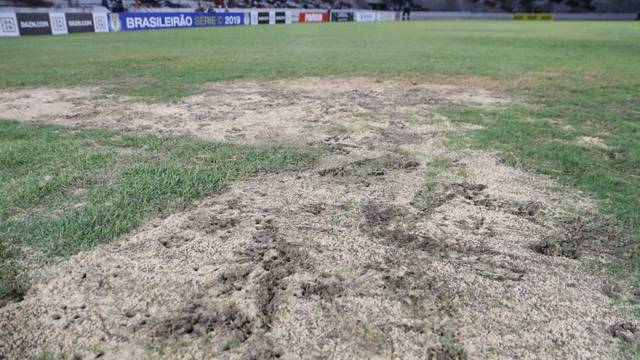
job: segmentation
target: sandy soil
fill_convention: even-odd
[[[587,262],[596,255],[571,248],[577,229],[555,220],[577,209],[588,210],[593,204],[581,193],[559,192],[551,180],[502,165],[493,154],[478,152],[449,153],[439,142],[449,134],[465,130],[436,112],[437,106],[450,102],[476,106],[500,106],[511,100],[478,89],[361,78],[309,79],[287,81],[210,84],[199,94],[172,104],[148,104],[102,95],[98,89],[37,90],[43,93],[25,99],[24,92],[0,93],[0,113],[10,118],[85,126],[193,134],[208,139],[255,143],[292,141],[326,145],[331,151],[316,167],[303,172],[268,175],[236,183],[174,215],[151,222],[120,240],[66,259],[49,268],[33,270],[34,283],[23,301],[0,308],[0,353],[9,358],[32,358],[47,353],[70,358],[140,359],[145,358],[229,359],[314,358],[550,359],[555,358],[620,359],[619,341],[637,341],[639,330],[614,307],[614,302],[602,288],[606,281],[591,274]],[[445,156],[456,166],[434,178],[428,170],[433,158]]]
[[[239,81],[210,84],[202,88],[200,93],[172,103],[156,103],[150,104],[126,97],[102,94],[99,88],[51,89],[43,88],[0,92],[0,114],[5,118],[34,122],[43,122],[84,127],[103,128],[188,134],[212,140],[225,140],[247,143],[297,141],[301,137],[319,139],[324,133],[316,131],[318,127],[357,120],[369,120],[368,115],[383,113],[388,118],[403,120],[402,115],[416,114],[421,115],[430,114],[434,106],[446,103],[463,103],[489,106],[508,102],[506,98],[497,97],[482,89],[463,91],[460,86],[454,86],[412,83],[404,81],[380,80],[365,78],[333,78],[329,77],[267,82]]]
[[[576,139],[578,143],[586,146],[593,147],[593,146],[602,148],[606,149],[610,148],[608,146],[602,138],[596,137],[587,136],[583,136]]]

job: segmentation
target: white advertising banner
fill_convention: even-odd
[[[51,26],[51,34],[55,35],[68,34],[68,30],[65,13],[51,12],[49,14]]]
[[[371,22],[376,21],[377,16],[375,12],[372,12],[368,11],[366,12],[357,12],[355,18],[357,22]]]
[[[109,32],[109,25],[108,14],[104,12],[99,12],[101,13],[93,13],[93,17],[94,29],[95,32]]]
[[[19,36],[19,33],[17,19],[15,13],[10,13],[0,12],[0,36]]]
[[[379,21],[395,21],[396,19],[396,14],[395,12],[387,11],[379,11],[381,12],[377,12],[377,15],[376,20]]]

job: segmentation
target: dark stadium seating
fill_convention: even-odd
[[[640,13],[640,0],[412,0],[412,6],[413,10],[434,11],[500,12],[552,12],[585,13],[593,12],[600,13]],[[359,9],[400,10],[405,0],[122,0],[124,9],[133,10],[133,9],[148,10],[163,8],[205,9],[214,8],[304,8],[327,9],[347,9],[352,8]],[[0,7],[68,8],[84,8],[102,6],[103,0],[0,0]],[[108,0],[109,7],[114,8],[115,0]]]

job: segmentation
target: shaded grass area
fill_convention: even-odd
[[[185,136],[136,135],[102,130],[81,130],[49,125],[32,125],[0,120],[0,261],[0,297],[18,296],[22,286],[17,259],[20,247],[28,246],[49,257],[71,255],[122,235],[155,216],[164,216],[194,200],[221,189],[228,182],[258,173],[299,169],[316,157],[315,151],[283,146],[265,146],[259,147],[207,142]]]

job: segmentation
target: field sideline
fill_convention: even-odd
[[[121,96],[141,103],[197,106],[193,99],[204,90],[226,96],[224,86],[210,83],[235,84],[239,95],[261,96],[272,87],[285,94],[294,93],[299,81],[353,82],[367,90],[374,86],[365,77],[393,83],[380,91],[385,94],[399,93],[397,103],[411,102],[414,93],[402,88],[426,82],[444,94],[451,86],[482,89],[501,96],[488,97],[489,106],[471,106],[467,102],[438,100],[429,108],[459,129],[438,140],[451,153],[471,151],[496,152],[504,165],[554,179],[567,194],[579,191],[595,200],[595,213],[576,211],[580,224],[574,225],[575,219],[554,219],[598,234],[602,244],[584,251],[602,248],[612,258],[587,265],[596,274],[637,292],[636,296],[615,298],[637,317],[640,287],[640,45],[640,28],[633,22],[422,21],[418,22],[363,23],[198,29],[12,38],[0,38],[0,101],[9,101],[11,93],[32,89],[80,89],[98,100]],[[134,134],[122,126],[98,130],[23,123],[0,112],[0,260],[0,304],[23,297],[27,287],[24,246],[37,250],[42,258],[35,261],[40,267],[128,234],[149,221],[167,216],[237,181],[249,181],[256,176],[301,171],[317,166],[334,148],[320,141],[310,146],[278,142],[274,145],[242,140],[239,145],[195,133],[165,134]],[[407,150],[416,144],[370,145],[387,151],[387,157],[426,161],[426,178],[440,179],[438,174],[454,174],[458,165],[446,154],[421,157]],[[365,130],[376,131],[389,139],[400,134],[376,128],[387,112],[359,114]],[[343,140],[358,133],[357,129],[332,123],[325,135]],[[400,213],[386,216],[362,203],[364,218],[396,222]],[[445,343],[446,353],[453,357],[464,353],[459,342]],[[640,353],[638,342],[623,343],[624,351],[630,358]],[[428,180],[423,191],[444,191],[434,180]],[[384,228],[370,224],[369,235],[383,237]],[[427,125],[407,117],[408,128]],[[427,196],[427,204],[440,203],[441,199]],[[345,203],[343,211],[354,211],[352,205]],[[296,85],[286,89],[288,78]],[[82,187],[83,193],[68,191]],[[336,90],[327,85],[327,94]]]

